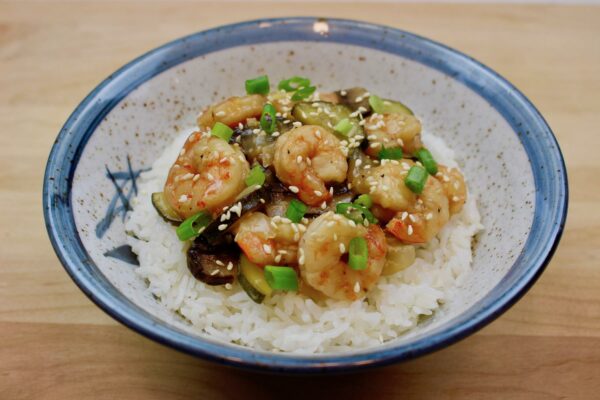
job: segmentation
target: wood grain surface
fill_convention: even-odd
[[[143,2],[14,2],[0,1],[0,399],[174,398],[229,399],[278,398],[454,398],[591,399],[600,397],[600,139],[598,110],[600,102],[600,7],[531,5],[458,5],[283,3],[204,3],[165,1]],[[69,279],[52,251],[43,223],[41,193],[44,165],[57,132],[76,105],[96,84],[127,61],[156,46],[183,35],[221,24],[259,17],[301,14],[363,19],[404,29],[438,40],[474,56],[509,79],[537,105],[555,131],[565,155],[570,181],[571,199],[568,223],[562,242],[546,272],[522,300],[498,320],[471,337],[444,350],[407,363],[348,376],[303,378],[268,376],[221,367],[168,349],[140,336],[115,322],[90,302]]]

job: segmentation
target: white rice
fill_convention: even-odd
[[[190,322],[190,329],[197,333],[203,333],[226,342],[231,342],[262,350],[301,353],[337,352],[374,346],[395,338],[417,325],[420,316],[429,316],[444,302],[469,271],[472,260],[471,239],[482,228],[474,194],[470,194],[462,212],[454,216],[437,237],[424,247],[418,250],[416,262],[405,270],[388,277],[382,277],[376,287],[368,293],[368,301],[345,301],[329,300],[321,305],[306,297],[291,292],[276,294],[262,304],[255,304],[236,282],[231,289],[209,286],[193,278],[186,266],[185,244],[178,240],[174,227],[162,220],[151,204],[151,193],[161,191],[170,168],[188,135],[182,132],[155,162],[151,170],[141,175],[139,181],[139,195],[132,201],[133,207],[125,228],[139,239],[130,236],[128,241],[139,258],[140,265],[136,272],[148,282],[148,288],[168,309],[179,313]],[[423,141],[440,163],[455,167],[454,152],[439,138],[424,133]]]

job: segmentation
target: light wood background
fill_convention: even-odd
[[[169,398],[270,398],[283,395],[290,398],[447,398],[598,398],[600,394],[600,158],[600,7],[525,5],[300,4],[267,2],[252,3],[134,2],[0,2],[0,399]],[[413,31],[467,52],[504,75],[526,93],[544,114],[557,135],[567,161],[571,193],[571,203],[566,232],[551,264],[533,289],[505,315],[475,335],[447,349],[407,363],[352,376],[300,378],[260,375],[222,367],[167,349],[119,325],[92,304],[69,279],[53,253],[44,228],[41,200],[43,171],[49,150],[60,128],[75,106],[96,84],[127,61],[156,46],[183,35],[224,23],[260,17],[303,14],[364,19]]]

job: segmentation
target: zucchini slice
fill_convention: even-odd
[[[347,119],[354,126],[348,136],[352,136],[363,135],[363,128],[359,124],[359,120],[355,117],[351,117],[351,110],[345,105],[322,102],[301,102],[296,104],[292,111],[292,115],[299,121],[306,125],[315,125],[323,127],[333,132],[342,139],[348,139],[346,136],[334,130],[334,127],[342,120]]]
[[[373,95],[369,97],[369,103],[373,111],[380,114],[388,114],[393,113],[409,115],[414,115],[413,111],[401,102],[387,99],[383,99],[377,96]]]
[[[271,295],[272,290],[265,279],[263,269],[251,262],[250,262],[246,256],[242,254],[240,257],[238,281],[251,299],[257,303],[262,303],[264,298]]]
[[[166,221],[172,223],[178,223],[184,221],[171,206],[167,202],[163,192],[156,192],[151,195],[152,204],[160,216]]]

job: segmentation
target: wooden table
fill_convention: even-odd
[[[271,398],[278,394],[305,399],[324,394],[331,398],[461,398],[467,395],[477,398],[598,398],[600,394],[600,137],[598,111],[600,104],[600,7],[521,5],[314,4],[307,5],[268,2],[229,4],[158,1],[144,4],[132,1],[109,3],[0,1],[0,235],[0,399],[167,398]],[[310,14],[362,19],[406,29],[463,50],[498,71],[524,91],[544,114],[557,135],[566,158],[571,186],[571,203],[567,229],[555,257],[535,287],[509,312],[475,335],[447,349],[404,364],[350,376],[305,378],[259,375],[210,364],[159,345],[123,327],[94,306],[70,280],[53,253],[44,228],[41,201],[42,178],[47,155],[59,129],[76,105],[97,83],[127,61],[160,44],[186,34],[224,23],[256,17]]]

